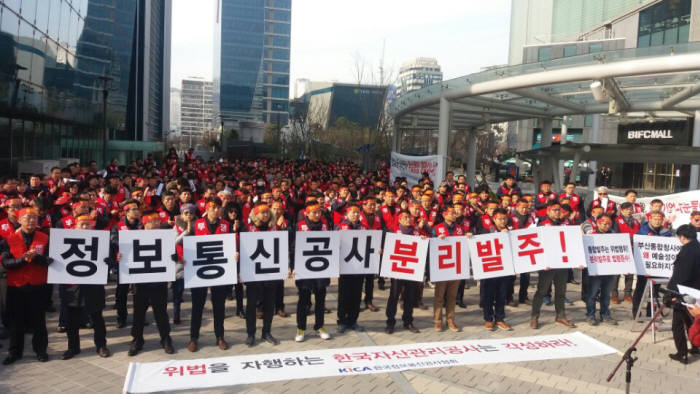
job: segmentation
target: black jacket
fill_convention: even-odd
[[[694,240],[682,246],[674,262],[673,271],[672,275],[667,286],[670,290],[678,291],[677,285],[682,285],[696,289],[700,289],[700,244],[697,240]]]

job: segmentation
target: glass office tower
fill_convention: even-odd
[[[218,103],[219,116],[228,121],[253,120],[271,123],[287,124],[288,118],[289,74],[291,20],[291,0],[219,0],[216,16],[214,58],[214,98]]]

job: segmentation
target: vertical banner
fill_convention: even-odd
[[[184,269],[184,288],[194,288],[234,284],[237,282],[236,253],[236,233],[226,234],[203,235],[197,236],[186,236],[183,241],[184,257],[185,262]]]
[[[286,278],[288,274],[289,255],[288,242],[288,232],[284,231],[275,231],[273,232],[244,232],[240,233],[240,251],[239,255],[240,263],[240,274],[242,282],[251,282],[273,280],[282,280]]]
[[[543,235],[543,230],[549,227],[531,227],[529,228],[509,231],[509,233],[513,253],[512,258],[515,273],[526,273],[545,269],[549,265],[549,260],[545,251],[545,238]]]
[[[471,263],[474,279],[478,280],[513,275],[515,274],[512,261],[512,255],[509,234],[504,232],[493,233],[474,236],[469,240],[469,248],[471,259]]]
[[[422,174],[427,172],[434,185],[438,185],[442,182],[445,170],[445,157],[440,155],[422,156],[415,156],[403,155],[395,152],[391,152],[390,182],[393,182],[396,177],[404,177],[409,185],[415,185],[422,178]]]
[[[415,281],[422,282],[424,277],[429,239],[422,239],[417,236],[408,235],[393,233],[387,233],[385,239],[382,257],[381,272],[382,277]]]
[[[340,275],[352,275],[359,274],[363,275],[379,273],[382,232],[381,230],[346,230],[339,231],[340,237]]]
[[[614,233],[610,234],[596,234],[583,236],[583,242],[587,267],[590,276],[632,274],[637,273],[632,253],[629,236],[628,234]]]
[[[172,228],[165,230],[127,230],[119,231],[119,248],[122,258],[119,262],[119,280],[120,284],[137,283],[171,282],[175,280],[175,263],[172,259],[172,255],[175,254],[175,243],[176,233]]]
[[[648,236],[635,234],[633,242],[634,244],[634,258],[638,274],[659,277],[671,278],[675,259],[682,246],[679,239],[674,237]]]
[[[339,254],[340,235],[338,231],[300,231],[296,233],[295,248],[295,258],[294,263],[295,279],[335,278],[339,276]]]
[[[108,274],[108,266],[104,261],[109,255],[109,231],[93,230],[82,230],[51,228],[50,235],[49,256],[55,260],[48,267],[47,283],[56,284],[90,284],[103,285],[107,284]]]
[[[586,261],[582,239],[583,235],[580,226],[550,226],[545,228],[544,238],[546,246],[546,253],[548,261],[548,266],[552,269],[586,267]]]
[[[429,246],[430,256],[430,280],[434,282],[469,279],[469,255],[467,238],[464,236],[451,236],[444,239],[435,238],[431,238]]]

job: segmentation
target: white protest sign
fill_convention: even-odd
[[[185,390],[202,390],[217,387],[297,379],[308,379],[335,376],[356,376],[419,369],[485,364],[508,363],[572,358],[595,357],[616,353],[615,349],[580,332],[572,332],[564,334],[523,337],[436,342],[333,349],[320,349],[282,353],[255,354],[190,360],[173,360],[149,363],[130,363],[123,389],[125,393],[171,392]],[[272,364],[268,360],[280,360],[279,364]]]
[[[363,275],[379,273],[382,230],[344,230],[340,232],[340,275],[354,275],[359,274]]]
[[[240,250],[239,254],[240,264],[240,276],[242,282],[250,282],[274,280],[282,280],[286,278],[288,274],[289,259],[288,242],[288,232],[284,231],[274,231],[272,232],[244,232],[240,233]]]
[[[549,261],[545,249],[548,245],[545,243],[544,230],[549,227],[531,227],[529,228],[509,231],[511,246],[513,253],[512,260],[515,273],[526,273],[545,269],[548,265]]]
[[[395,152],[391,152],[390,176],[391,182],[398,177],[404,177],[409,185],[416,185],[422,178],[422,174],[427,172],[433,184],[437,185],[442,182],[444,174],[445,157],[440,155],[424,156],[413,156],[400,154]]]
[[[546,253],[548,261],[548,266],[552,269],[586,267],[586,262],[582,238],[582,232],[580,226],[546,226],[544,237],[546,246]]]
[[[583,235],[583,242],[586,261],[589,275],[592,276],[634,274],[636,270],[631,248],[629,235],[625,233],[609,233],[605,234],[601,234]]]
[[[634,257],[636,264],[638,274],[656,277],[663,277],[670,278],[672,274],[675,259],[681,247],[680,239],[674,237],[648,236],[635,234],[633,242],[634,244]]]
[[[690,214],[694,211],[700,210],[700,190],[693,190],[691,191],[659,196],[641,198],[637,198],[636,202],[642,206],[645,212],[650,212],[650,202],[655,199],[660,199],[663,203],[662,211],[665,213],[667,219],[670,218],[674,219],[672,223],[673,228],[676,228],[683,224],[689,223],[690,219]],[[609,195],[610,199],[616,203],[620,204],[626,201],[623,196],[617,196]]]
[[[339,276],[340,236],[339,232],[335,231],[300,231],[296,233],[295,248],[295,259],[294,261],[295,279],[306,279],[335,278]]]
[[[102,285],[107,284],[109,265],[104,261],[109,255],[109,231],[93,230],[82,230],[51,228],[50,234],[49,257],[53,258],[54,262],[48,266],[47,283],[56,284],[91,284]]]
[[[236,253],[236,234],[223,234],[188,236],[184,237],[183,241],[184,261],[184,288],[193,288],[235,284],[237,280]]]
[[[119,231],[119,250],[122,255],[119,265],[119,284],[136,283],[170,282],[175,280],[176,263],[172,260],[172,256],[175,252],[175,244],[176,232],[172,229],[164,230],[127,230]]]
[[[473,275],[476,280],[515,275],[512,259],[512,255],[509,234],[505,232],[498,232],[494,233],[473,236],[469,241],[469,248],[471,259],[471,264]]]
[[[424,277],[429,239],[422,239],[417,236],[408,235],[393,233],[387,233],[385,239],[382,257],[381,272],[382,277],[392,278],[422,282]]]
[[[431,238],[429,247],[430,255],[430,281],[435,282],[469,279],[469,255],[467,238],[464,236],[451,236],[443,239],[435,238]]]

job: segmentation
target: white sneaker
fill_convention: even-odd
[[[297,334],[295,337],[295,341],[298,342],[303,342],[305,339],[305,335],[304,330],[298,329],[297,330]]]
[[[317,331],[318,334],[322,339],[327,340],[331,339],[331,336],[326,329],[322,327],[318,330]]]

